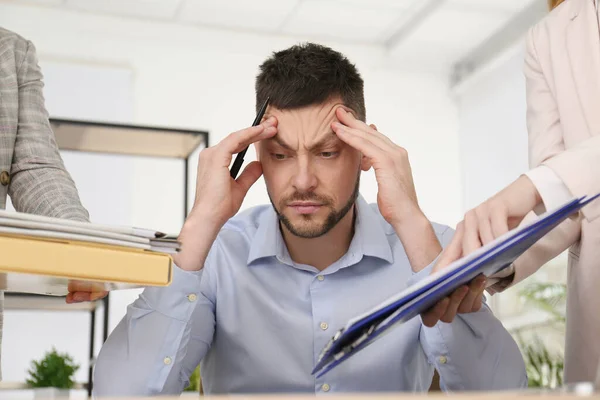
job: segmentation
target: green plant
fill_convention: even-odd
[[[535,335],[530,342],[526,342],[519,338],[528,376],[528,386],[532,388],[556,388],[562,386],[563,382],[564,360],[562,354],[551,354],[545,346],[539,336]]]
[[[195,392],[199,393],[200,387],[200,366],[197,366],[190,377],[190,382],[188,386],[183,390],[186,391]]]
[[[51,387],[62,389],[69,389],[73,387],[74,383],[72,379],[79,366],[74,363],[72,358],[67,354],[59,354],[53,347],[52,351],[46,353],[43,359],[36,361],[32,361],[32,367],[28,372],[30,378],[26,380],[28,385],[34,388]]]
[[[552,317],[554,322],[565,323],[565,315],[566,293],[567,289],[565,284],[557,283],[546,283],[536,282],[527,286],[519,292],[520,297],[529,305],[547,313]]]
[[[563,382],[564,358],[562,354],[550,353],[539,336],[535,333],[530,341],[525,341],[519,334],[517,340],[522,351],[527,370],[529,387],[542,388],[555,388],[561,386]],[[519,292],[519,296],[526,304],[546,313],[551,317],[550,323],[564,331],[566,295],[566,285],[558,283],[534,283],[527,286]]]

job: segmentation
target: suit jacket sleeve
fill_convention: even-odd
[[[575,168],[566,162],[573,163],[573,158],[581,157],[588,161],[587,165],[591,168],[593,163],[598,165],[599,160],[592,160],[588,150],[579,147],[566,150],[563,138],[563,132],[556,100],[540,64],[536,39],[537,27],[533,27],[528,34],[525,67],[527,98],[527,123],[529,138],[529,161],[531,169],[543,165],[550,167],[565,184],[574,196],[588,194],[582,183],[575,182],[586,174],[585,181],[589,183],[593,179],[598,180],[597,174],[586,173],[586,167],[582,165]],[[492,292],[502,291],[528,277],[549,261],[556,257],[579,239],[581,230],[581,215],[567,220],[541,239],[514,262],[515,275],[503,279],[492,287]],[[532,212],[523,220],[522,225],[538,217]],[[600,153],[595,156],[600,160]],[[591,183],[588,189],[593,189]],[[596,182],[596,188],[600,182]]]
[[[33,44],[26,41],[22,59],[17,61],[17,73],[19,106],[18,117],[18,127],[11,169],[11,182],[9,186],[9,195],[17,211],[54,217],[85,221],[89,219],[88,213],[81,203],[74,183],[64,166],[49,121],[49,117],[44,104],[42,76]]]

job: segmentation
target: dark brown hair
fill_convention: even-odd
[[[364,101],[364,83],[354,64],[340,53],[328,47],[312,43],[306,43],[293,46],[285,50],[274,52],[272,56],[262,63],[255,85],[256,93],[256,105],[257,111],[267,98],[270,97],[270,105],[279,109],[292,109],[312,105],[321,104],[336,96],[340,98],[344,104],[356,113],[356,118],[366,121],[366,111]]]

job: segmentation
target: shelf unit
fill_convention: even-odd
[[[153,157],[178,158],[184,160],[184,183],[183,218],[187,217],[188,201],[189,158],[200,146],[209,147],[209,133],[205,131],[188,130],[163,127],[120,124],[113,124],[104,122],[62,119],[50,119],[50,123],[55,135],[59,149],[64,150],[110,154]],[[101,306],[103,310],[103,341],[107,340],[108,330],[110,295],[96,302],[70,305],[65,303],[65,296],[48,296],[48,290],[36,285],[18,291],[5,293],[5,310],[90,312],[90,363],[87,383],[79,384],[86,387],[90,396],[92,391],[92,374],[94,362],[94,346],[96,319],[96,312]],[[20,383],[15,383],[11,386],[22,387]]]

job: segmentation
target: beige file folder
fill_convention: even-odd
[[[166,286],[171,282],[172,270],[172,258],[167,254],[131,248],[65,240],[6,235],[0,235],[0,290],[62,295],[66,292],[66,286],[69,280],[86,281],[117,284],[111,287],[117,289],[119,284],[137,286]],[[11,282],[18,282],[18,287],[11,287]],[[26,287],[32,284],[45,287]]]

